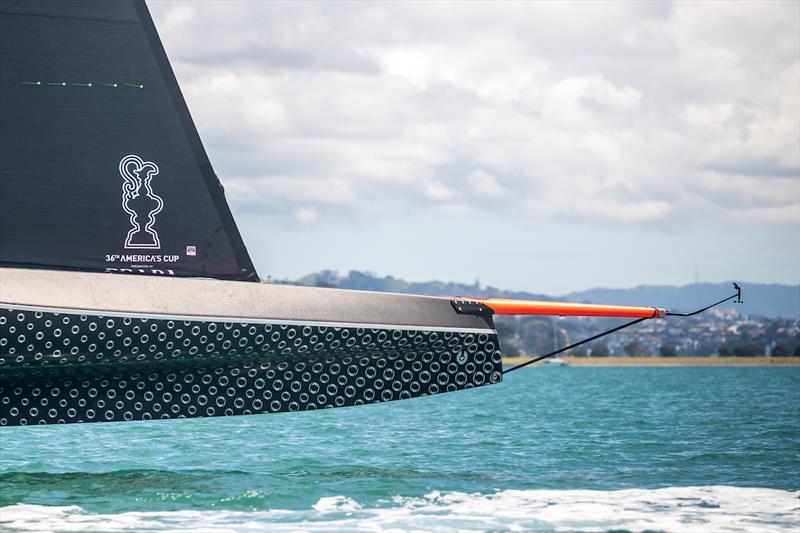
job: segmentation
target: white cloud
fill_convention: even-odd
[[[424,184],[423,191],[426,197],[434,201],[447,202],[454,199],[458,196],[457,192],[449,188],[437,181],[429,181]]]
[[[793,232],[800,221],[800,3],[759,2],[711,3],[681,2],[588,4],[579,7],[563,3],[279,3],[175,1],[149,4],[199,129],[232,201],[250,210],[282,213],[298,224],[347,219],[376,221],[430,208],[502,214],[523,222],[554,218],[575,220],[578,224],[666,223],[677,214],[702,222],[746,218],[750,224],[778,225]]]
[[[641,92],[629,86],[618,87],[599,76],[585,76],[581,77],[569,77],[558,82],[549,90],[545,100],[543,112],[546,118],[553,123],[579,127],[586,125],[591,127],[601,125],[602,118],[597,115],[604,114],[632,112],[636,111],[642,96]]]
[[[467,175],[467,179],[472,191],[481,196],[490,197],[502,197],[506,192],[503,186],[501,186],[495,177],[491,174],[482,170],[474,170]]]
[[[312,207],[300,207],[295,210],[293,214],[294,219],[301,224],[308,225],[306,224],[311,224],[316,221],[318,217],[318,213],[316,209]]]

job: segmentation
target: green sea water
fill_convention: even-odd
[[[415,530],[420,531],[797,531],[800,527],[800,368],[542,368],[524,369],[508,375],[502,384],[467,391],[378,405],[311,412],[192,420],[8,428],[0,429],[0,531],[262,531],[266,530],[335,531]]]

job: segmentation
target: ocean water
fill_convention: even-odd
[[[502,385],[388,404],[312,412],[226,418],[64,426],[5,428],[0,431],[0,530],[5,531],[410,531],[703,531],[797,532],[800,527],[800,368],[526,368],[507,376]]]

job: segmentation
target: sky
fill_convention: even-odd
[[[800,2],[627,2],[605,3],[290,2],[150,0],[149,6],[197,126],[261,278],[294,279],[317,270],[362,270],[417,281],[458,281],[555,295],[591,288],[726,281],[800,283]]]

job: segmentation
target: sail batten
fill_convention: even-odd
[[[222,187],[210,163],[144,2],[140,0],[115,0],[98,3],[44,0],[36,2],[0,0],[0,265],[257,281],[257,276],[226,201]]]

